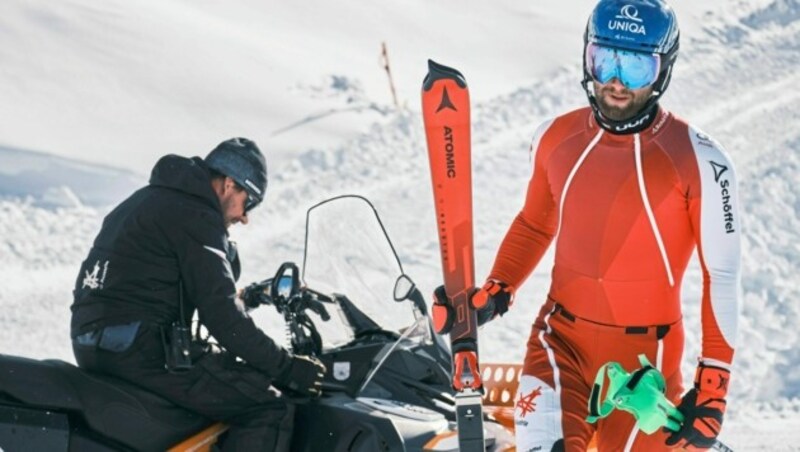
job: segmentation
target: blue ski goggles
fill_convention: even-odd
[[[658,78],[661,67],[661,56],[657,54],[631,51],[602,46],[594,43],[588,43],[586,50],[585,61],[586,69],[597,82],[605,84],[616,77],[627,89],[639,89],[653,84]]]

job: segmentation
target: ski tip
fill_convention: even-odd
[[[426,92],[431,89],[434,83],[438,80],[449,79],[453,80],[462,88],[466,88],[467,84],[463,75],[456,69],[442,65],[430,59],[428,61],[428,67],[429,71],[423,82],[423,88]]]

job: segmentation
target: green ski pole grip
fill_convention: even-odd
[[[667,398],[665,394],[666,386],[663,375],[648,360],[643,354],[638,357],[642,367],[630,373],[626,372],[619,363],[611,362],[601,367],[598,371],[589,401],[589,414],[587,421],[592,423],[611,414],[617,408],[631,413],[637,421],[637,427],[646,434],[651,434],[664,427],[674,431],[678,430],[684,417]],[[604,400],[600,400],[606,378],[610,381]]]

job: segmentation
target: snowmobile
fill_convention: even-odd
[[[447,344],[432,329],[423,295],[406,274],[374,206],[364,197],[348,195],[325,200],[307,211],[303,262],[301,268],[290,262],[281,265],[275,276],[247,287],[257,292],[261,304],[271,306],[282,316],[293,352],[317,356],[327,367],[321,398],[297,402],[292,451],[436,451],[457,450],[454,393],[451,384],[451,356]],[[117,379],[84,371],[67,362],[0,355],[0,452],[39,450],[56,451],[195,451],[214,450],[224,439],[226,426],[200,417],[132,384]],[[484,423],[487,451],[513,450],[512,399],[521,366],[484,365],[483,372],[486,385]]]

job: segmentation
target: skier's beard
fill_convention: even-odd
[[[601,113],[607,118],[614,121],[623,121],[632,118],[640,112],[651,96],[653,89],[650,87],[632,90],[609,83],[604,85],[595,82],[594,90],[596,99]],[[630,100],[626,102],[618,97],[626,97]],[[617,96],[617,99],[612,98],[612,95]]]

